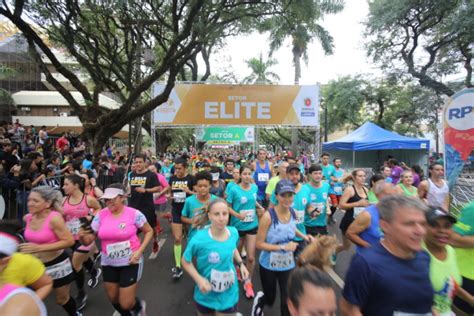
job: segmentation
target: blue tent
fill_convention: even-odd
[[[408,149],[429,149],[429,140],[412,138],[400,135],[396,133],[386,130],[371,122],[367,122],[351,133],[333,142],[327,142],[323,144],[323,150],[349,150],[358,151],[381,150]]]
[[[323,151],[329,152],[332,156],[341,158],[346,168],[355,168],[363,167],[377,169],[381,166],[388,156],[392,156],[409,165],[416,164],[426,168],[428,153],[430,146],[429,140],[406,137],[384,129],[371,122],[367,122],[353,132],[333,142],[327,142],[323,144]]]

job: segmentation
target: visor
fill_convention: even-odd
[[[0,233],[0,253],[9,256],[13,255],[17,250],[18,244],[18,240],[14,237],[8,234],[4,233]]]
[[[98,199],[102,200],[109,199],[113,199],[118,196],[120,195],[124,197],[125,193],[122,189],[114,188],[106,188],[104,194]]]

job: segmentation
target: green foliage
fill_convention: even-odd
[[[420,85],[431,89],[437,93],[451,96],[455,91],[444,81],[446,75],[460,75],[464,72],[463,85],[467,87],[472,87],[472,44],[474,40],[474,6],[472,0],[401,0],[397,1],[385,0],[371,0],[369,4],[369,16],[366,23],[367,49],[369,56],[383,68],[389,71],[407,72],[419,81]]]
[[[249,84],[249,83],[254,84],[260,84],[271,83],[280,80],[279,76],[275,73],[269,70],[271,67],[277,64],[277,60],[270,58],[264,62],[263,58],[261,53],[259,58],[252,58],[246,61],[248,67],[251,69],[252,73],[248,76],[244,78],[243,82]]]

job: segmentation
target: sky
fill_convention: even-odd
[[[333,55],[325,56],[319,42],[315,39],[309,46],[309,61],[307,66],[302,60],[302,77],[299,84],[326,83],[341,76],[352,75],[359,73],[371,73],[378,72],[370,64],[363,47],[363,34],[364,28],[362,24],[368,13],[368,5],[366,0],[347,0],[343,11],[337,14],[327,16],[321,23],[329,32],[333,36],[335,47]],[[259,57],[261,52],[265,61],[268,57],[269,47],[268,35],[255,33],[247,36],[240,36],[228,39],[226,47],[214,56],[214,60],[211,65],[214,73],[221,73],[229,64],[240,80],[250,74],[250,70],[244,61],[254,57]],[[294,72],[291,49],[291,42],[288,38],[285,43],[278,51],[273,54],[273,58],[277,60],[278,64],[271,68],[280,78],[280,84],[294,84]]]

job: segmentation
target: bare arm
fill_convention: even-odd
[[[93,213],[94,215],[102,208],[98,201],[93,197],[89,196],[87,196],[87,205],[91,208],[93,209]]]
[[[51,293],[53,286],[53,281],[50,276],[46,273],[44,273],[40,278],[31,284],[28,284],[28,288],[29,287],[35,291],[38,297],[42,300],[43,300]]]
[[[428,190],[428,184],[427,180],[422,180],[424,181],[421,181],[418,187],[418,195],[423,201],[428,202],[426,201],[426,197]]]
[[[366,210],[360,213],[350,225],[346,233],[346,237],[357,245],[366,248],[370,247],[370,244],[364,240],[358,235],[365,230],[370,226],[371,220],[371,216]]]
[[[474,248],[474,236],[463,236],[457,233],[453,232],[450,237],[450,245],[457,248]]]
[[[8,299],[6,303],[0,307],[0,315],[21,315],[36,316],[40,316],[41,314],[39,307],[30,295],[24,293],[20,293],[15,295],[9,299]]]

